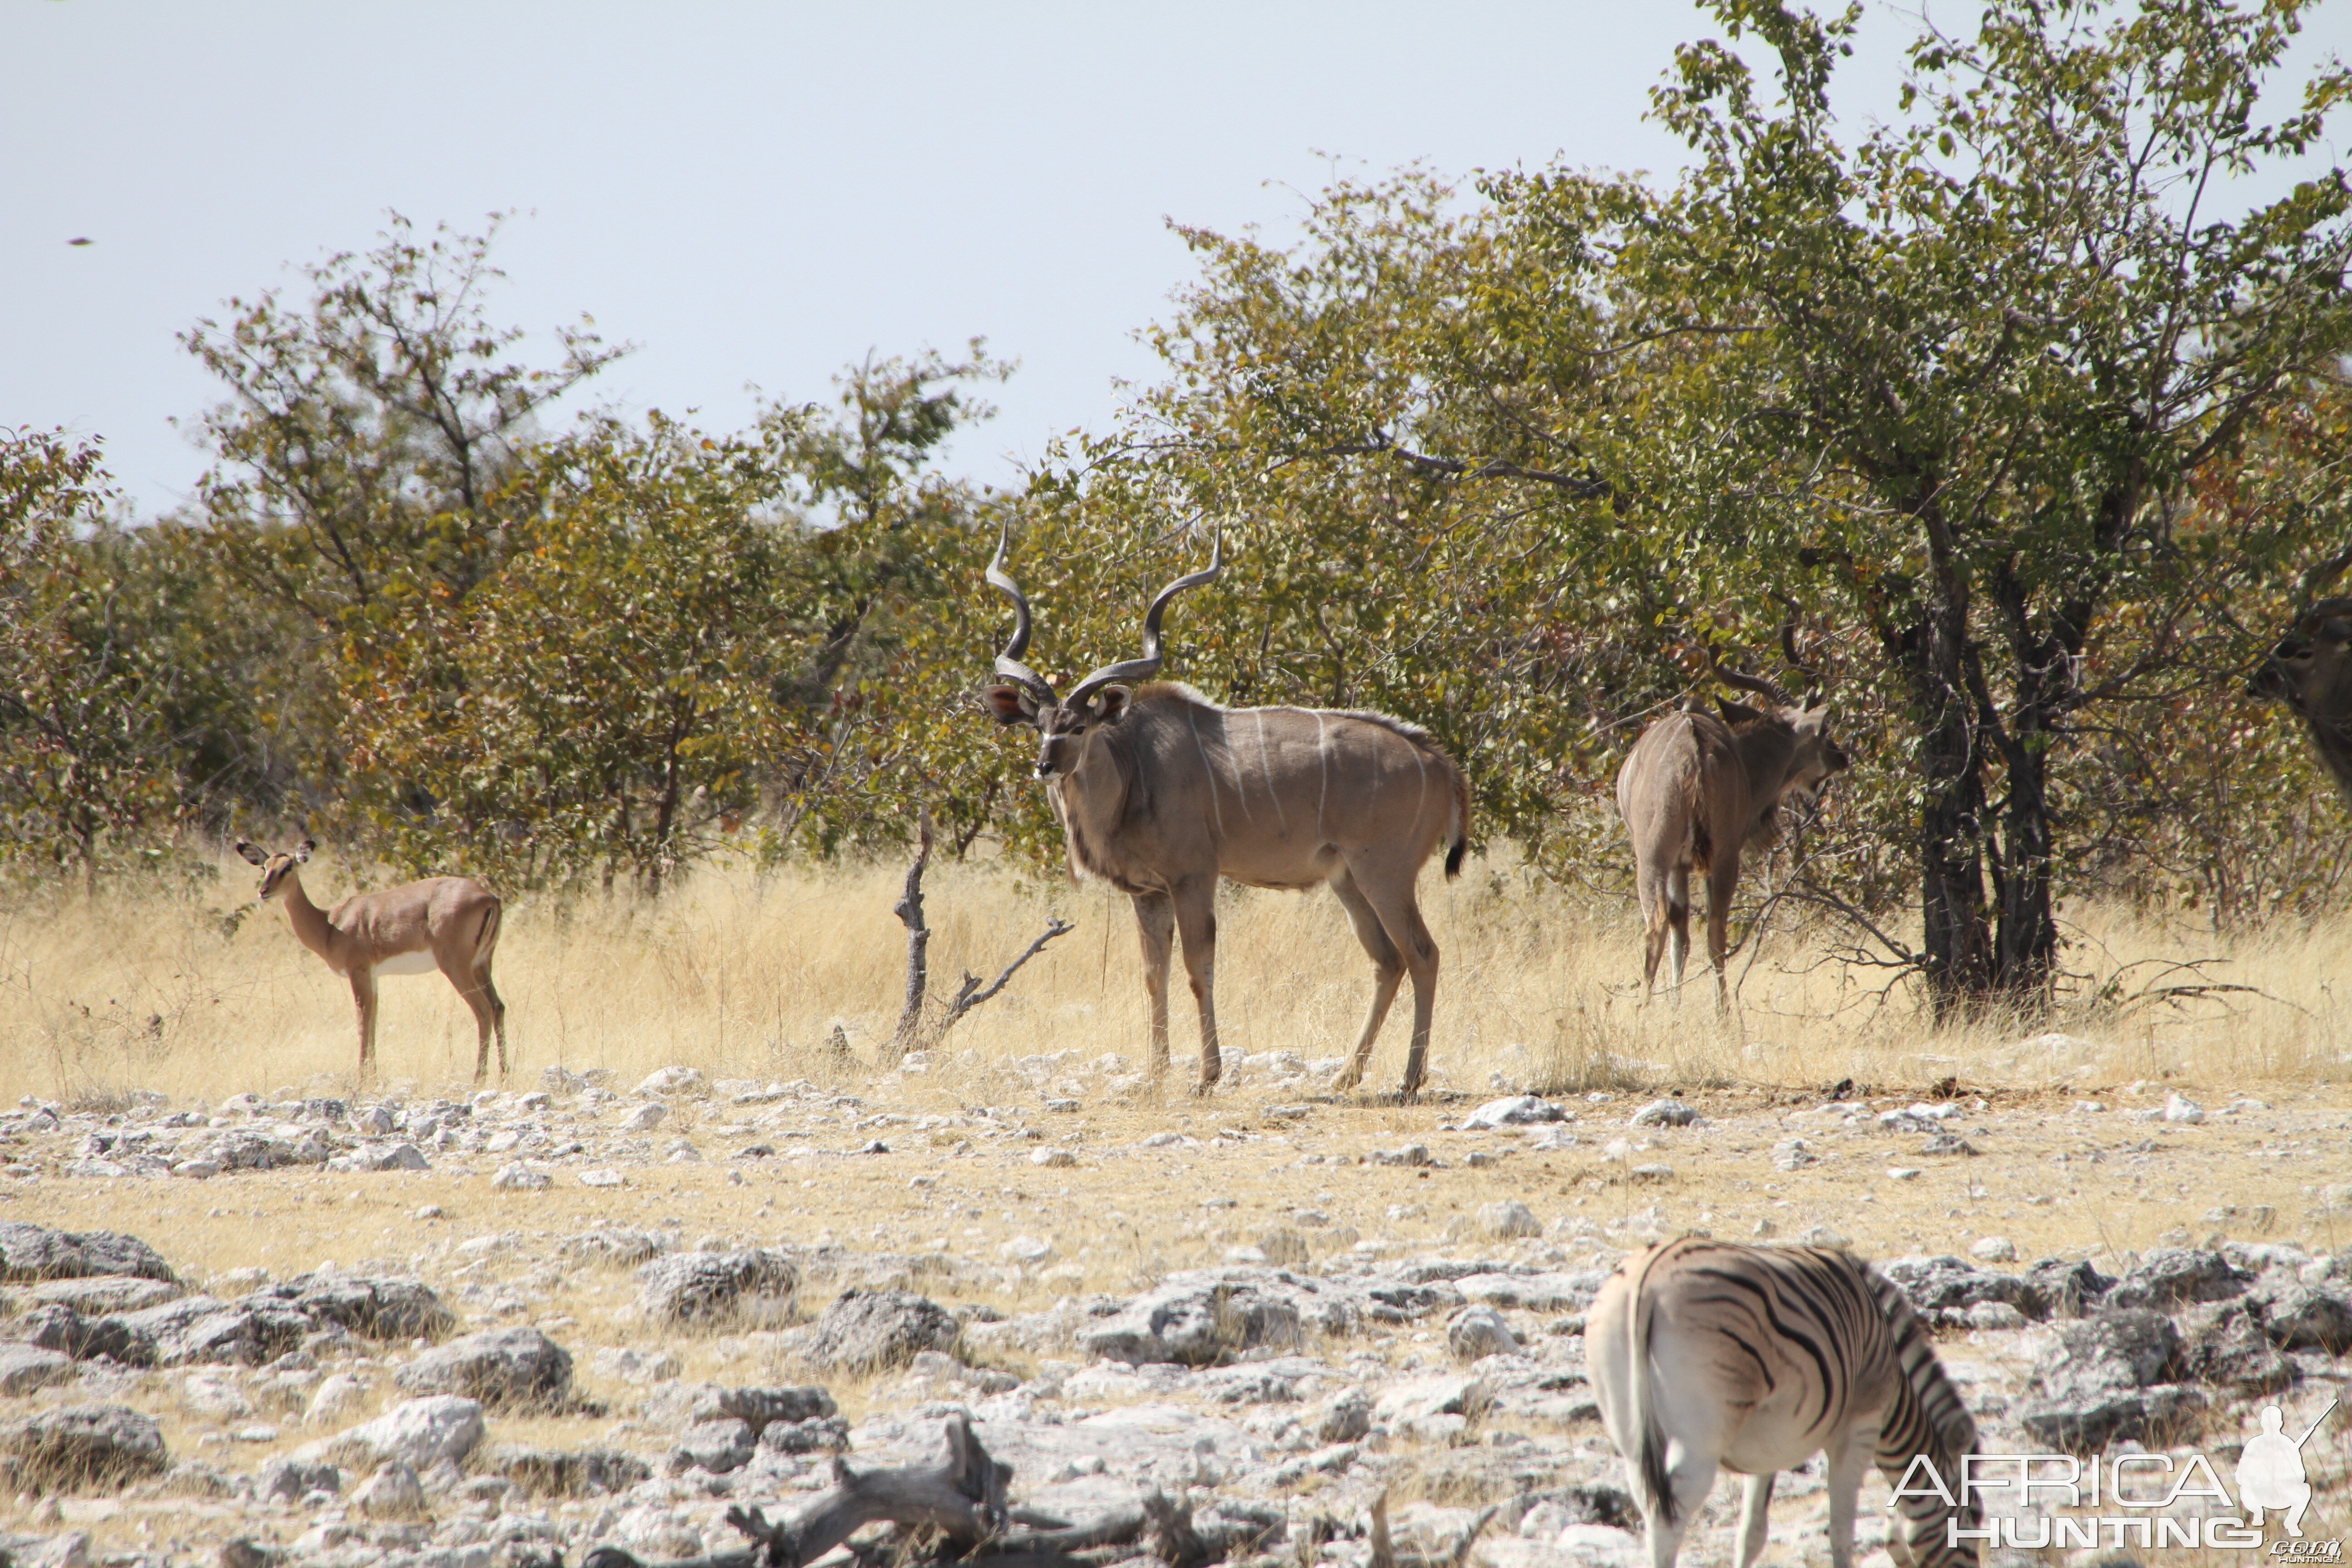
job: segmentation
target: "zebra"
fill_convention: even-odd
[[[1873,1458],[1898,1491],[1908,1539],[1889,1539],[1888,1551],[1901,1568],[1976,1568],[1975,1541],[1949,1539],[1948,1520],[1976,1530],[1980,1510],[1963,1489],[1957,1507],[1910,1473],[1918,1456],[1927,1456],[1943,1488],[1962,1488],[1961,1457],[1975,1451],[1976,1426],[1934,1353],[1927,1331],[1899,1289],[1866,1263],[1842,1250],[1806,1247],[1755,1247],[1685,1236],[1629,1258],[1604,1285],[1589,1314],[1586,1340],[1591,1376],[1605,1424],[1643,1512],[1653,1568],[1673,1568],[1692,1514],[1708,1494],[1720,1465],[1746,1477],[1735,1568],[1753,1568],[1766,1542],[1767,1511],[1776,1473],[1825,1454],[1832,1568],[1852,1568],[1857,1493],[1865,1466]]]

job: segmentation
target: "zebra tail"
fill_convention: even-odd
[[[1663,1523],[1671,1526],[1677,1522],[1678,1509],[1666,1467],[1666,1438],[1657,1420],[1651,1399],[1648,1322],[1653,1307],[1646,1297],[1646,1274],[1666,1248],[1661,1245],[1644,1255],[1628,1279],[1628,1316],[1630,1392],[1637,1452],[1635,1467]]]

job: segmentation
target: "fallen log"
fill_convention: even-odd
[[[803,1568],[844,1545],[863,1563],[954,1562],[961,1568],[1099,1568],[1146,1552],[1171,1568],[1196,1568],[1223,1560],[1236,1538],[1231,1530],[1196,1530],[1189,1504],[1155,1493],[1091,1521],[1074,1523],[1031,1510],[1007,1507],[1011,1467],[991,1457],[961,1412],[943,1423],[944,1454],[932,1465],[863,1470],[836,1457],[829,1489],[789,1516],[772,1521],[759,1506],[730,1508],[725,1521],[751,1542],[744,1548],[666,1562],[658,1568]],[[601,1545],[583,1556],[580,1568],[648,1568],[643,1560],[617,1546]],[[850,1538],[875,1523],[889,1523],[898,1538],[866,1543]],[[530,1561],[526,1568],[564,1568],[561,1554],[550,1552]],[[930,1537],[928,1550],[906,1551],[918,1534]]]

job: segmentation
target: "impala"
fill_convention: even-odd
[[[478,1022],[477,1083],[485,1078],[491,1037],[495,1031],[501,1080],[509,1068],[504,1006],[491,977],[491,961],[500,930],[501,900],[478,881],[459,876],[430,879],[348,899],[328,912],[313,903],[303,889],[299,867],[309,860],[315,847],[308,838],[291,850],[270,853],[240,839],[235,847],[241,858],[263,869],[258,899],[283,898],[297,939],[350,981],[357,1011],[361,1074],[373,1070],[379,976],[442,973],[467,1003]]]

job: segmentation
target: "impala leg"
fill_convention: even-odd
[[[359,969],[350,974],[356,1013],[360,1052],[360,1075],[363,1081],[373,1072],[378,996],[376,983],[373,969]]]
[[[467,960],[454,956],[436,959],[438,966],[474,1014],[478,1027],[478,1052],[474,1081],[478,1084],[485,1080],[490,1045],[494,1029],[498,1039],[502,1080],[508,1068],[503,1024],[504,1008],[487,973],[475,970]]]
[[[1413,887],[1418,868],[1387,868],[1390,874],[1373,877],[1366,893],[1391,941],[1400,952],[1414,984],[1413,1031],[1402,1087],[1402,1095],[1409,1099],[1422,1087],[1433,1018],[1434,995],[1439,966],[1439,950],[1419,910]],[[1363,888],[1367,879],[1358,878],[1358,886]]]
[[[1181,882],[1171,891],[1175,915],[1181,940],[1183,958],[1199,1014],[1202,1045],[1201,1075],[1196,1092],[1205,1093],[1221,1077],[1221,1060],[1213,1000],[1213,973],[1215,943],[1214,877]]]
[[[1724,853],[1709,868],[1710,902],[1707,916],[1707,938],[1710,960],[1714,969],[1719,1015],[1727,1015],[1730,1009],[1727,979],[1727,923],[1738,874],[1738,860],[1736,853]]]
[[[1744,1479],[1739,1535],[1735,1560],[1735,1568],[1754,1568],[1767,1544],[1769,1507],[1776,1478],[1776,1472],[1768,1471],[1762,1474],[1747,1476]]]
[[[1335,1089],[1349,1089],[1360,1083],[1371,1051],[1406,971],[1403,960],[1376,911],[1344,868],[1330,880],[1331,889],[1347,912],[1360,942],[1376,966],[1376,982],[1371,1005],[1353,1056],[1334,1084]]]
[[[1168,984],[1171,946],[1175,929],[1174,902],[1165,894],[1139,894],[1132,897],[1142,956],[1143,974],[1150,1006],[1150,1072],[1156,1077],[1165,1072],[1170,1058]]]

